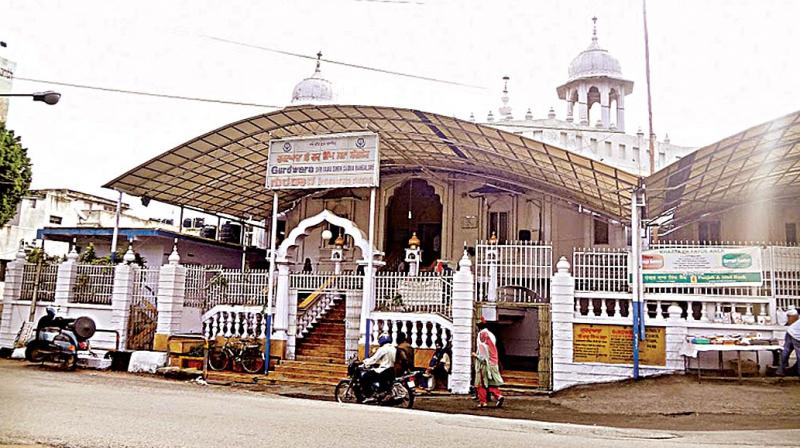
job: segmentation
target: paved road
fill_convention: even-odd
[[[14,361],[0,360],[0,443],[31,443],[75,447],[242,447],[267,446],[290,447],[415,447],[434,444],[447,447],[555,447],[578,446],[596,448],[610,447],[765,446],[797,446],[800,430],[723,432],[671,432],[619,429],[547,423],[462,415],[451,415],[294,399],[242,391],[121,374],[52,371]]]

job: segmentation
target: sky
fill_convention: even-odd
[[[598,16],[598,42],[621,62],[623,75],[636,83],[626,102],[626,131],[648,130],[642,11],[641,0],[512,1],[432,0],[388,1],[343,0],[243,1],[58,1],[0,0],[0,40],[7,42],[0,55],[17,63],[15,77],[276,106],[288,106],[294,84],[313,73],[314,61],[223,42],[219,38],[311,56],[322,50],[324,58],[471,85],[463,87],[322,63],[322,74],[333,83],[337,103],[409,107],[467,119],[472,112],[481,121],[491,109],[497,116],[504,74],[509,76],[510,105],[518,119],[531,107],[535,117],[544,117],[551,106],[562,119],[567,106],[557,98],[555,88],[566,81],[569,62],[591,42],[592,16]],[[654,130],[660,140],[667,132],[674,144],[699,147],[798,109],[800,91],[795,84],[800,65],[793,48],[800,39],[800,1],[755,0],[649,1],[647,7],[650,44]],[[115,193],[100,186],[133,167],[190,139],[234,121],[274,110],[266,107],[223,105],[88,90],[14,79],[13,93],[29,93],[48,89],[62,92],[62,100],[53,107],[23,99],[12,99],[7,123],[23,140],[33,164],[33,188],[69,188],[115,199]],[[163,216],[172,210],[155,205],[137,211],[144,216]],[[134,205],[139,199],[125,196]]]

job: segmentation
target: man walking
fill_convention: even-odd
[[[798,375],[800,375],[800,319],[798,319],[798,311],[794,308],[787,311],[787,323],[789,326],[786,331],[783,349],[778,370],[776,375],[783,376],[787,367],[789,358],[792,351],[795,351],[796,362],[798,365]]]

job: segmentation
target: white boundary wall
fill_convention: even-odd
[[[553,342],[553,391],[561,390],[575,385],[616,381],[632,378],[632,364],[578,363],[573,361],[573,324],[626,325],[632,324],[628,318],[613,315],[605,310],[606,300],[600,299],[603,309],[599,315],[591,312],[587,315],[581,315],[576,299],[574,277],[569,273],[570,265],[565,257],[561,257],[551,283],[551,299]],[[674,303],[667,308],[667,318],[646,318],[646,325],[665,328],[666,361],[665,366],[652,366],[640,365],[640,376],[650,376],[685,372],[685,366],[682,351],[688,336],[731,334],[761,333],[763,337],[783,339],[785,328],[773,325],[743,325],[723,324],[693,320],[690,316],[682,317],[682,309]],[[706,357],[700,361],[699,366],[704,369],[718,368],[718,357]],[[771,363],[770,355],[760,355],[760,367],[763,373],[766,365]],[[693,358],[689,360],[689,368],[697,368],[698,360]],[[751,353],[742,354],[742,359],[755,360],[755,355]],[[670,303],[669,296],[664,296],[659,302],[658,309],[661,309],[661,302]],[[736,356],[731,353],[723,357],[723,364]],[[683,300],[683,296],[677,295],[673,297],[677,301]]]
[[[557,264],[557,271],[554,275],[551,285],[551,307],[553,342],[553,357],[552,366],[553,390],[556,391],[580,384],[598,383],[622,380],[632,378],[632,366],[619,364],[589,363],[573,363],[573,325],[577,323],[624,324],[628,322],[590,322],[584,319],[579,321],[575,319],[574,279],[569,272],[570,264],[563,256]],[[673,319],[672,313],[666,325],[666,367],[640,366],[640,376],[651,376],[682,372],[684,368],[683,359],[679,352],[686,336],[686,326],[685,321]]]

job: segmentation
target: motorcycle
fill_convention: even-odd
[[[363,404],[372,403],[380,405],[397,406],[412,408],[414,402],[417,373],[409,373],[396,378],[387,390],[376,390],[370,398],[365,391],[371,386],[364,383],[364,374],[367,370],[361,361],[355,360],[350,363],[347,370],[348,378],[340,381],[337,385],[334,392],[336,401],[342,403],[356,403]]]
[[[29,362],[38,363],[50,362],[55,363],[65,370],[74,370],[77,364],[79,350],[89,350],[89,340],[94,334],[96,330],[95,322],[91,318],[84,316],[76,318],[64,318],[57,316],[53,308],[48,308],[46,315],[39,319],[34,337],[26,343],[25,357]]]

